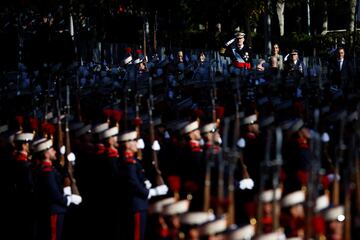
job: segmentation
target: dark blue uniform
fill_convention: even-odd
[[[35,189],[37,206],[38,221],[38,225],[37,232],[38,235],[36,239],[43,240],[60,240],[63,226],[64,216],[66,212],[67,206],[67,197],[63,193],[63,189],[62,178],[60,174],[53,166],[51,162],[43,162],[37,172]]]
[[[27,152],[21,151],[17,151],[14,155],[14,173],[15,195],[15,204],[16,220],[18,227],[22,230],[15,233],[18,239],[34,239],[34,217],[33,206],[34,202],[33,187],[33,179],[31,165],[30,161],[28,160],[28,156]]]
[[[127,231],[129,236],[125,239],[133,239],[137,240],[144,239],[148,206],[148,201],[149,191],[146,187],[144,183],[146,179],[145,175],[144,170],[140,162],[132,152],[126,151],[124,153],[123,160],[121,165],[122,177],[126,185],[125,201],[125,205],[124,207],[128,209],[127,213],[128,225]]]

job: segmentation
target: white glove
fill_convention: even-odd
[[[74,163],[76,159],[76,157],[74,153],[72,152],[67,155],[67,160],[70,162]]]
[[[71,188],[72,187],[68,186],[63,188],[63,192],[65,196],[67,195],[71,195]]]
[[[160,149],[160,145],[158,141],[156,140],[155,140],[152,145],[152,149],[155,151],[159,151]]]
[[[245,148],[246,144],[246,142],[244,138],[240,138],[237,142],[237,146],[240,148]]]
[[[149,180],[145,180],[144,183],[147,189],[150,189],[152,186],[151,182]]]
[[[80,195],[72,194],[71,197],[71,203],[76,204],[74,205],[79,205],[82,201],[82,197]]]
[[[234,38],[230,40],[225,44],[225,46],[229,46],[231,44],[235,41],[235,38]]]
[[[149,199],[152,197],[157,196],[166,195],[168,191],[168,187],[165,185],[161,185],[159,186],[158,186],[154,188],[149,189],[149,193],[148,198]]]
[[[63,155],[64,155],[66,151],[66,147],[64,146],[65,145],[61,146],[59,150],[62,156]]]
[[[246,179],[241,179],[243,180],[239,181],[239,188],[242,190],[247,189],[251,190],[254,186],[254,181],[250,178],[244,178]]]
[[[70,205],[72,201],[71,200],[71,195],[67,195],[66,198],[67,196],[67,204],[65,205],[69,206]]]
[[[157,185],[156,190],[158,194],[159,195],[163,195],[167,194],[168,190],[168,187],[167,186],[163,184],[163,185],[158,186]]]
[[[157,196],[157,192],[155,188],[151,188],[150,190],[149,188],[149,192],[148,199],[150,199],[152,197]]]
[[[137,140],[137,148],[140,149],[144,149],[145,148],[145,144],[142,138],[141,138]]]

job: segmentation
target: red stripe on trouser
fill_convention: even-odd
[[[141,225],[139,224],[141,224],[140,219],[141,219],[140,212],[136,212],[138,213],[135,213],[134,218],[134,240],[140,240]]]
[[[51,217],[51,240],[57,240],[57,219],[58,215],[56,214],[52,214]]]

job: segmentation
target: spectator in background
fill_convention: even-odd
[[[350,89],[352,88],[354,83],[353,83],[352,79],[353,73],[352,66],[351,62],[347,59],[345,55],[345,51],[344,47],[339,47],[337,50],[337,56],[335,60],[330,62],[329,67],[329,78],[331,86],[342,90],[346,93]]]
[[[273,43],[272,51],[271,55],[269,59],[269,69],[272,79],[272,80],[276,80],[280,78],[281,76],[281,71],[283,71],[284,67],[283,58],[282,54],[281,54],[279,45],[276,42],[274,45]]]
[[[293,49],[290,54],[286,57],[285,56],[284,69],[284,74],[286,82],[286,83],[291,85],[295,84],[296,87],[299,87],[300,84],[304,75],[304,63],[299,59],[299,55],[298,50],[294,49]]]

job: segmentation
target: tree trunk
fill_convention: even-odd
[[[271,53],[271,33],[271,22],[270,9],[270,5],[271,1],[269,0],[267,0],[265,8],[266,6],[265,14],[264,18],[265,18],[265,52],[269,57]]]
[[[357,0],[351,0],[350,3],[350,17],[349,26],[349,30],[351,34],[350,35],[350,42],[351,46],[353,45],[354,37],[356,33],[355,24],[356,18],[356,14]]]
[[[283,36],[284,34],[284,12],[285,4],[285,0],[277,0],[276,7],[277,14],[279,22],[280,36]]]
[[[327,1],[324,1],[323,4],[324,4],[323,7],[324,11],[323,13],[322,26],[322,30],[321,34],[324,35],[327,33],[328,29],[328,8]]]

